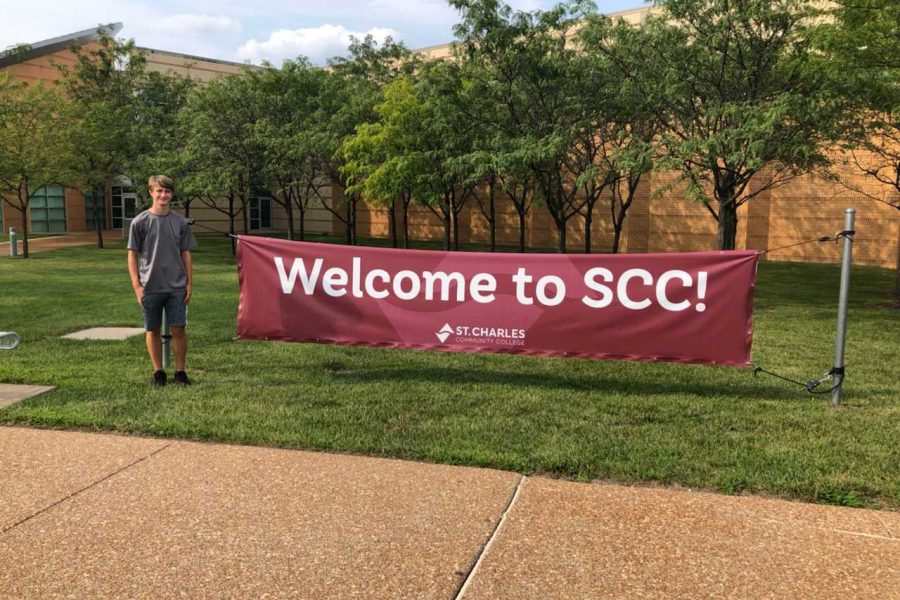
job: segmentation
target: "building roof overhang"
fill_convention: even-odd
[[[4,68],[12,65],[67,49],[77,45],[83,45],[98,41],[103,34],[112,37],[121,30],[123,25],[120,21],[103,25],[58,37],[29,44],[20,45],[0,53],[0,68]]]

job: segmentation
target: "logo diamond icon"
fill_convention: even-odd
[[[448,324],[446,324],[436,333],[436,336],[442,344],[443,344],[454,331],[452,327]]]

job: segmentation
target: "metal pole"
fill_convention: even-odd
[[[168,369],[170,362],[170,342],[171,338],[170,329],[165,308],[163,308],[162,315],[162,327],[161,325],[162,332],[161,338],[162,354],[162,363],[163,369]]]
[[[9,246],[10,244],[9,252],[9,256],[13,257],[17,256],[17,243],[16,232],[14,227],[9,227]]]
[[[844,351],[846,338],[848,301],[851,266],[853,235],[856,208],[848,208],[845,213],[845,219],[843,241],[843,254],[840,285],[835,358],[834,367],[836,371],[835,376],[835,383],[832,395],[831,406],[839,406],[841,402],[842,385],[844,380]]]

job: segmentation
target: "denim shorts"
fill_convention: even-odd
[[[170,292],[145,292],[142,298],[145,330],[149,331],[161,328],[163,309],[165,309],[168,326],[187,326],[187,308],[185,304],[186,290],[182,289]]]

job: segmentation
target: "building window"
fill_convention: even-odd
[[[85,192],[85,214],[86,228],[89,230],[96,230],[97,228],[95,221],[95,198],[99,195],[94,193],[96,190]],[[100,195],[99,213],[101,228],[106,230],[106,215],[105,204],[103,196]]]
[[[268,197],[257,197],[250,200],[250,230],[268,229],[272,227],[272,199]]]
[[[35,233],[59,233],[67,231],[65,197],[63,186],[54,185],[42,187],[32,195],[30,202],[30,211],[31,231]]]
[[[124,224],[123,220],[132,218],[136,216],[137,198],[133,188],[127,187],[113,186],[111,192],[111,208],[112,212],[111,219],[113,229],[122,228]]]

